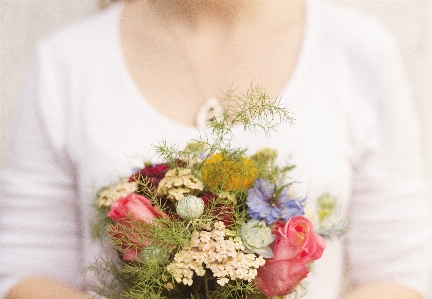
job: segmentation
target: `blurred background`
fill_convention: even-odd
[[[4,162],[10,138],[11,121],[20,95],[21,87],[38,40],[70,22],[81,19],[105,7],[109,0],[0,0],[0,169]],[[425,162],[425,170],[428,177],[432,204],[432,0],[339,0],[331,2],[376,16],[397,38],[404,58],[407,75],[412,87],[412,92],[417,106],[422,128]],[[309,0],[313,1],[325,1],[323,0]]]

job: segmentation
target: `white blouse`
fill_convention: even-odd
[[[350,221],[349,231],[344,239],[329,242],[322,258],[315,263],[313,272],[309,277],[309,299],[339,297],[344,276],[343,266],[347,266],[347,276],[352,283],[361,284],[376,280],[393,281],[413,288],[424,294],[428,292],[431,266],[429,240],[432,235],[429,204],[422,175],[418,123],[394,40],[376,21],[368,17],[326,4],[310,1],[307,5],[307,25],[300,57],[294,74],[282,93],[282,103],[287,104],[295,119],[294,125],[283,124],[270,138],[241,133],[236,127],[236,145],[248,147],[251,153],[265,145],[278,149],[281,157],[297,165],[293,175],[298,193],[307,196],[311,202],[321,193],[329,191],[340,199],[341,215]],[[115,5],[110,9],[65,29],[41,42],[23,94],[14,129],[10,155],[2,176],[3,184],[0,224],[0,298],[20,279],[35,274],[49,276],[85,290],[92,281],[80,271],[104,252],[104,248],[90,239],[89,224],[93,216],[92,202],[99,188],[129,174],[145,160],[157,160],[153,146],[162,140],[181,145],[200,134],[196,128],[176,123],[156,111],[142,96],[131,79],[122,56],[119,39],[119,21],[122,5]]]

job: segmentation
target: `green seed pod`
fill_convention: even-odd
[[[273,253],[269,245],[274,241],[275,237],[271,232],[271,228],[266,225],[264,221],[259,221],[254,219],[242,225],[239,231],[239,235],[242,240],[243,244],[245,248],[243,251],[247,253],[256,253],[261,256],[265,258],[273,258]]]
[[[178,201],[176,206],[176,210],[179,216],[185,220],[190,220],[198,218],[201,216],[204,210],[204,206],[205,206],[204,202],[201,198],[191,195],[184,197]]]

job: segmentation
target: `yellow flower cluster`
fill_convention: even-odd
[[[125,179],[124,179],[118,184],[116,186],[104,189],[99,193],[98,198],[99,206],[102,207],[110,207],[112,203],[116,200],[121,197],[123,197],[137,190],[138,185],[137,181],[129,182],[127,178]]]
[[[231,190],[238,190],[250,188],[256,178],[258,173],[257,169],[252,161],[244,157],[240,157],[238,160],[234,160],[219,153],[218,153],[205,160],[202,169],[203,179],[212,191],[219,187],[226,191]]]
[[[175,255],[172,263],[168,265],[167,269],[178,283],[182,283],[186,285],[193,285],[192,279],[194,272],[199,276],[204,276],[206,268],[211,270],[219,285],[223,286],[231,280],[239,279],[244,280],[251,281],[256,277],[258,268],[265,264],[265,260],[260,256],[253,254],[247,254],[242,252],[243,246],[241,239],[238,237],[228,237],[227,234],[232,235],[233,233],[225,229],[225,225],[221,222],[214,223],[214,229],[210,231],[195,231],[192,233],[190,245]]]
[[[166,174],[164,178],[160,181],[158,186],[157,193],[165,196],[172,201],[175,202],[190,194],[194,191],[199,191],[203,189],[203,183],[199,179],[192,175],[190,169],[182,168],[170,169]]]

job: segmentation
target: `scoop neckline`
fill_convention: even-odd
[[[115,20],[110,33],[112,40],[112,56],[117,67],[118,72],[119,82],[123,84],[127,90],[128,98],[154,118],[154,120],[160,122],[163,126],[167,125],[190,131],[194,131],[201,130],[196,126],[188,125],[173,120],[166,116],[150,104],[146,98],[135,83],[127,67],[121,43],[121,18],[123,10],[125,4],[121,2],[115,4],[112,8]],[[312,44],[312,34],[315,21],[314,18],[314,12],[311,1],[305,0],[305,21],[304,32],[301,43],[299,54],[292,73],[290,77],[282,89],[278,98],[283,104],[290,105],[295,101],[295,95],[296,86],[301,82],[304,75],[306,66],[310,55]]]

